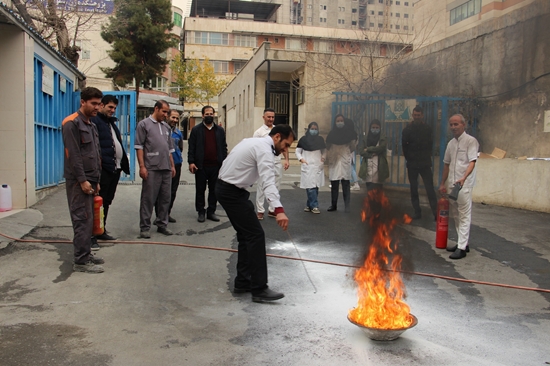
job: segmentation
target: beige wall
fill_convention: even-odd
[[[0,53],[2,57],[2,66],[0,70],[0,79],[2,83],[0,90],[0,108],[2,115],[0,122],[0,184],[11,185],[13,208],[25,208],[27,203],[27,184],[26,180],[27,172],[27,151],[26,138],[27,134],[26,121],[27,116],[25,92],[26,68],[26,62],[22,62],[25,58],[26,53],[25,49],[27,42],[33,43],[24,32],[13,26],[0,25]],[[32,176],[34,177],[34,170]]]
[[[550,195],[548,191],[550,186],[549,161],[534,161],[511,159],[488,159],[478,159],[477,163],[476,184],[473,191],[473,201],[489,204],[543,212],[550,212]]]

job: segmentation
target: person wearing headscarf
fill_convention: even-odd
[[[326,151],[324,138],[319,135],[319,125],[315,122],[311,122],[308,126],[307,130],[304,136],[299,139],[295,153],[297,158],[301,164],[301,171],[300,188],[306,189],[307,197],[305,212],[311,212],[315,214],[320,214],[318,202],[318,188],[324,186],[324,164]]]
[[[378,119],[373,119],[370,124],[367,136],[363,143],[363,148],[361,152],[363,159],[359,173],[359,177],[365,181],[367,186],[367,190],[377,189],[381,189],[383,183],[389,176],[389,168],[386,156],[387,150],[387,145],[386,138],[381,129],[381,123]]]
[[[345,207],[345,212],[349,212],[350,194],[351,164],[351,152],[355,150],[357,140],[357,136],[352,121],[345,118],[342,114],[338,114],[335,118],[334,126],[327,136],[327,155],[329,163],[329,179],[331,182],[331,205],[327,211],[336,211],[338,198],[339,182],[342,181],[342,188]]]

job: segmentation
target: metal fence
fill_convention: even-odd
[[[387,155],[390,171],[390,177],[386,184],[393,186],[409,187],[406,170],[406,165],[402,150],[401,141],[402,131],[411,119],[412,107],[418,105],[423,108],[424,120],[432,129],[434,138],[432,158],[434,176],[437,184],[440,181],[443,169],[443,158],[447,144],[451,137],[448,127],[448,121],[451,116],[458,113],[463,114],[467,122],[467,133],[476,137],[477,126],[479,122],[480,115],[477,100],[465,98],[410,96],[383,94],[367,94],[335,92],[335,100],[332,104],[332,124],[337,114],[342,114],[353,121],[360,140],[366,138],[369,124],[374,118],[381,121],[383,125],[383,131],[387,137],[388,147]],[[401,105],[403,114],[399,119],[391,109],[389,105]]]

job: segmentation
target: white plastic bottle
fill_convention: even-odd
[[[2,184],[0,187],[0,212],[6,211],[10,211],[12,208],[12,197],[11,188],[10,186],[6,184]]]

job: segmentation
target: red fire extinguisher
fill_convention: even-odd
[[[448,199],[444,196],[438,200],[437,217],[436,240],[436,248],[441,249],[445,249],[447,246],[448,233],[449,213],[449,203]]]
[[[104,217],[103,200],[101,196],[97,195],[94,197],[93,212],[93,235],[96,236],[104,234]]]

